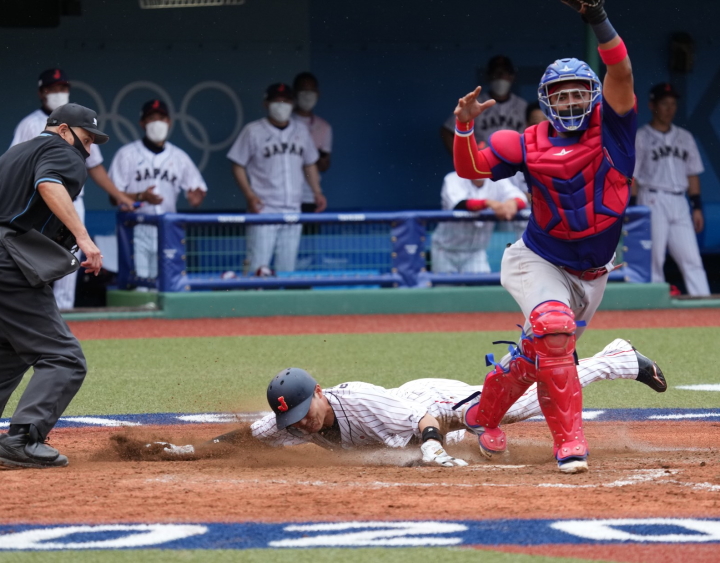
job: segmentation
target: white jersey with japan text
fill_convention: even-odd
[[[333,136],[331,125],[324,119],[314,114],[310,116],[304,116],[294,113],[292,118],[306,125],[309,131],[317,149],[325,153],[331,153]],[[302,203],[314,203],[314,195],[311,188],[306,179],[304,179],[302,197]]]
[[[271,124],[268,119],[264,118],[247,124],[240,133],[227,154],[228,159],[245,168],[252,189],[264,204],[261,213],[296,213],[300,211],[302,196],[302,188],[305,177],[304,167],[317,163],[319,154],[307,126],[292,118],[284,129],[280,129]]]
[[[178,195],[182,192],[198,188],[207,192],[207,187],[200,172],[186,152],[169,142],[165,143],[162,152],[156,153],[147,148],[141,139],[122,146],[115,155],[109,170],[109,176],[120,191],[130,194],[143,192],[151,186],[155,186],[154,192],[163,198],[163,202],[157,205],[144,204],[135,212],[144,214],[155,215],[167,213],[175,213]]]
[[[637,131],[636,142],[636,163],[634,175],[639,185],[639,189],[654,189],[659,191],[675,193],[684,193],[688,187],[688,176],[700,175],[704,169],[696,143],[691,133],[683,128],[672,125],[668,132],[661,132],[647,124]]]
[[[37,109],[20,121],[15,129],[11,147],[18,144],[29,140],[41,134],[46,128],[48,116],[42,109]],[[102,164],[103,158],[100,149],[97,144],[92,144],[90,151],[90,156],[85,160],[86,168],[90,169]],[[84,187],[78,196],[79,198],[84,196]]]
[[[502,102],[497,102],[478,116],[474,122],[474,134],[478,145],[482,142],[486,143],[493,133],[500,130],[514,130],[520,132],[524,131],[526,123],[526,115],[527,103],[523,98],[511,93],[509,98]],[[443,126],[450,131],[455,131],[455,115],[450,115]],[[480,103],[485,102],[491,98],[484,91],[477,97]]]

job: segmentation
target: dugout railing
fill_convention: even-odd
[[[521,213],[511,222],[498,221],[492,212],[473,213],[461,211],[405,211],[389,213],[256,214],[170,214],[153,216],[133,213],[119,213],[117,217],[118,254],[118,285],[120,289],[139,287],[157,288],[161,292],[234,289],[352,287],[395,287],[410,288],[443,285],[467,285],[500,284],[499,263],[504,248],[516,238],[518,222],[527,220],[527,211]],[[436,227],[442,223],[475,222],[498,222],[487,249],[488,261],[493,270],[489,273],[441,273],[433,271],[431,241]],[[303,225],[295,271],[263,277],[247,270],[247,228],[257,225],[292,225]],[[626,214],[616,262],[624,264],[609,275],[611,281],[650,282],[650,211],[645,206],[630,207]],[[153,225],[158,236],[157,277],[139,277],[135,267],[133,231],[137,225]]]

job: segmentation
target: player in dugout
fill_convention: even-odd
[[[422,457],[421,463],[448,467],[468,465],[466,461],[450,456],[442,445],[457,443],[465,437],[465,430],[478,435],[474,420],[467,417],[477,403],[482,387],[448,379],[420,379],[411,381],[393,390],[362,382],[346,382],[324,390],[309,373],[299,368],[288,368],[277,374],[267,388],[267,401],[274,412],[251,424],[250,433],[254,439],[271,446],[291,446],[313,443],[327,449],[352,449],[371,446],[399,448],[411,445],[420,446]],[[616,339],[595,356],[581,360],[578,367],[581,385],[585,386],[597,381],[622,379],[635,380],[647,385],[658,392],[664,392],[667,386],[663,373],[655,362],[641,354],[626,340]],[[166,458],[192,459],[220,452],[227,445],[243,445],[248,431],[240,429],[222,435],[200,445],[176,445],[165,442],[147,444],[147,448]],[[541,414],[537,391],[533,384],[504,416],[503,423],[518,422]]]

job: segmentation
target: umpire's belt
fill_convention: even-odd
[[[601,277],[608,273],[607,267],[603,266],[604,267],[588,269],[583,271],[580,271],[565,267],[560,267],[565,271],[577,277],[581,280],[587,281],[591,281]]]

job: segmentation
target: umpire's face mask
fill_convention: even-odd
[[[73,146],[80,151],[84,159],[86,159],[91,155],[85,148],[80,138],[79,138],[71,127],[68,127],[74,139]]]

